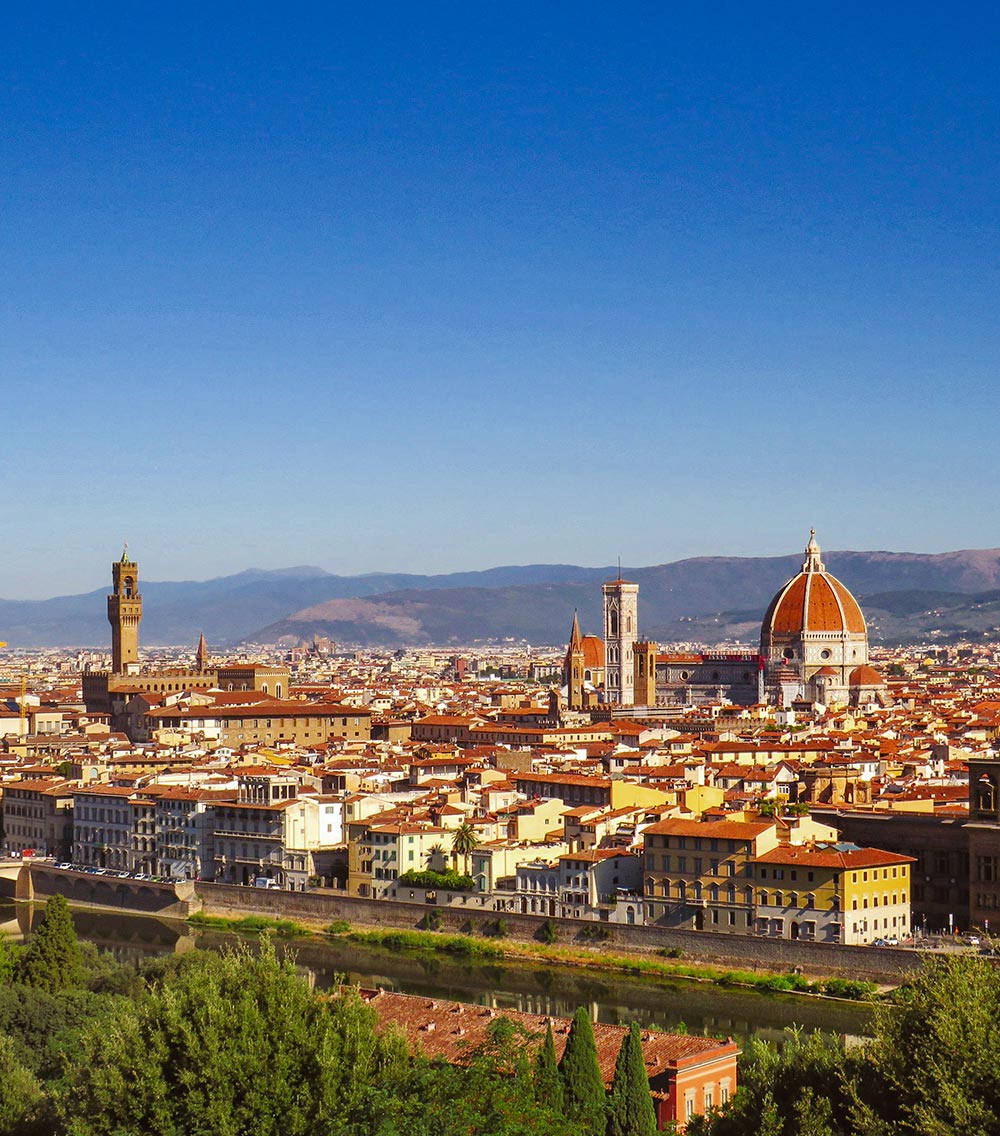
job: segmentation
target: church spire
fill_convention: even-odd
[[[821,550],[816,538],[816,531],[813,527],[810,531],[810,539],[805,550],[805,559],[802,570],[805,572],[825,572],[825,566],[821,559]]]
[[[203,633],[201,633],[196,654],[196,663],[199,673],[208,670],[209,654],[205,638]]]
[[[569,652],[572,653],[582,650],[582,638],[579,627],[577,611],[574,608],[573,625],[572,623],[571,637],[569,643]]]

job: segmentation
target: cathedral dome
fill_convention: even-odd
[[[795,637],[805,633],[825,633],[833,635],[866,635],[866,625],[859,605],[847,587],[825,570],[820,555],[820,549],[813,530],[805,552],[806,558],[801,572],[786,583],[773,598],[765,614],[762,626],[762,641]]]

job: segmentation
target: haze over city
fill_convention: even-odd
[[[994,441],[997,281],[995,12],[892,6],[829,10],[570,6],[395,6],[375,12],[307,4],[295,14],[253,3],[225,8],[9,10],[4,18],[1,258],[6,272],[0,338],[5,398],[2,457],[18,539],[6,545],[0,596],[33,599],[103,586],[109,554],[128,538],[150,579],[204,578],[242,570],[314,563],[333,573],[465,571],[508,563],[655,564],[695,555],[786,555],[815,524],[827,547],[931,552],[991,545],[992,480],[981,473]]]

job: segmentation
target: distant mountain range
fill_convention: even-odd
[[[294,644],[322,634],[346,645],[468,645],[482,641],[525,640],[534,644],[558,644],[567,640],[574,607],[579,610],[583,632],[600,633],[601,610],[600,583],[616,575],[616,567],[588,568],[569,565],[530,565],[430,576],[382,573],[342,578],[311,566],[270,571],[252,570],[203,582],[140,582],[145,605],[140,640],[147,645],[194,644],[202,631],[214,649],[245,642]],[[867,617],[873,642],[906,643],[1000,636],[1000,548],[933,554],[877,552],[825,552],[825,563],[857,596]],[[766,558],[694,558],[651,567],[623,569],[624,575],[640,584],[640,631],[661,641],[755,642],[764,608],[776,590],[801,567],[802,555]],[[104,589],[40,601],[0,601],[0,637],[15,647],[94,647],[110,643]]]

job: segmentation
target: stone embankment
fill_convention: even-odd
[[[336,890],[322,889],[301,893],[187,881],[165,884],[94,875],[35,863],[0,872],[0,894],[19,899],[43,898],[61,892],[71,903],[183,919],[197,911],[215,915],[240,917],[251,914],[298,921],[321,927],[342,919],[359,928],[411,930],[425,927],[429,910],[435,910],[435,927],[451,934],[495,935],[501,921],[505,938],[523,942],[538,941],[545,917],[491,912],[475,904],[432,908],[428,904],[354,898]],[[853,947],[641,926],[609,925],[583,920],[553,920],[558,943],[599,952],[645,956],[676,949],[688,964],[777,973],[798,969],[805,977],[842,977],[886,984],[896,984],[921,965],[920,953],[905,949]]]
[[[679,950],[686,963],[754,971],[785,972],[798,968],[806,977],[841,977],[894,985],[922,964],[919,952],[905,949],[842,946],[641,926],[607,925],[585,920],[553,920],[559,943],[610,953],[648,955],[671,949]],[[425,927],[428,912],[434,909],[436,928],[445,933],[495,935],[498,921],[502,922],[507,940],[537,942],[542,928],[548,921],[544,917],[448,907],[433,908],[427,904],[353,898],[332,890],[297,893],[200,883],[195,885],[204,913],[225,916],[260,915],[322,925],[342,919],[357,927],[409,930]],[[596,941],[594,935],[605,927],[609,937]]]

